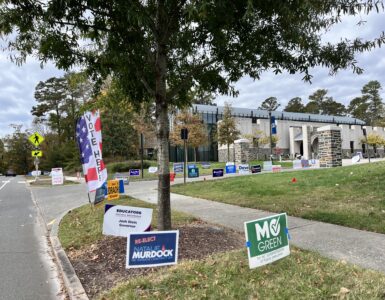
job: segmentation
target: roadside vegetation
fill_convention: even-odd
[[[173,186],[172,192],[231,204],[274,212],[286,212],[290,215],[381,233],[385,233],[385,201],[384,196],[385,162],[374,163],[340,168],[309,170],[234,177],[221,180],[197,182]],[[294,177],[296,182],[292,181]]]
[[[172,268],[162,269],[147,276],[141,276],[130,280],[105,293],[100,299],[200,299],[384,299],[384,293],[385,275],[377,272],[366,270],[347,264],[343,261],[336,262],[311,252],[293,248],[290,256],[274,263],[257,269],[249,270],[246,250],[225,253],[207,258],[202,261],[185,261]]]

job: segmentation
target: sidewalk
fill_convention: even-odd
[[[341,226],[293,217],[288,217],[288,224],[292,244],[301,248],[317,252],[324,256],[334,259],[346,261],[360,266],[366,268],[377,270],[385,273],[385,235],[363,231]],[[244,232],[244,222],[274,214],[268,212],[247,208],[176,194],[171,194],[171,205],[172,209],[188,213],[208,222],[214,223]],[[132,197],[155,204],[157,203],[157,182],[153,181],[131,182],[126,189],[126,194]],[[176,182],[183,182],[183,180],[177,179]]]

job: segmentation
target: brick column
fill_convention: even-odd
[[[234,142],[235,160],[236,163],[249,162],[249,153],[250,143],[248,139],[239,139]]]
[[[333,125],[329,125],[327,126],[321,127],[317,129],[319,136],[319,153],[320,167],[333,167],[342,166],[342,147],[341,132],[341,128]]]

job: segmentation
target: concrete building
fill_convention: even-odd
[[[275,119],[278,140],[274,151],[286,158],[294,158],[296,154],[301,156],[305,159],[317,158],[321,149],[319,146],[319,141],[324,129],[335,132],[339,131],[342,144],[342,158],[348,158],[357,152],[361,152],[367,155],[368,151],[367,145],[363,142],[364,138],[363,129],[366,129],[367,135],[374,133],[385,138],[385,129],[381,127],[366,126],[364,121],[355,118],[347,117],[274,111],[273,110],[272,115]],[[232,114],[235,119],[238,129],[241,133],[241,138],[247,138],[250,144],[248,152],[249,154],[248,160],[261,159],[265,159],[269,157],[270,153],[270,147],[269,143],[257,146],[255,142],[258,137],[268,137],[270,125],[268,111],[254,109],[240,108],[232,107]],[[192,110],[194,113],[199,114],[204,122],[208,125],[209,135],[211,137],[216,128],[218,122],[222,119],[224,107],[204,105],[193,105]],[[210,144],[209,148],[215,145],[218,150],[217,155],[210,153],[212,155],[203,160],[212,160],[225,161],[232,160],[235,155],[233,144],[230,148],[230,158],[227,157],[227,145],[216,145],[215,139],[210,138]],[[384,156],[384,149],[374,149],[370,148],[370,156]],[[201,147],[200,151],[204,152],[206,147]]]

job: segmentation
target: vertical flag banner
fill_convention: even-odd
[[[102,158],[102,146],[101,123],[99,111],[94,112],[85,112],[83,116],[78,119],[76,129],[76,138],[80,153],[84,176],[88,186],[89,192],[94,191],[103,185],[103,184],[107,179],[107,171]]]

